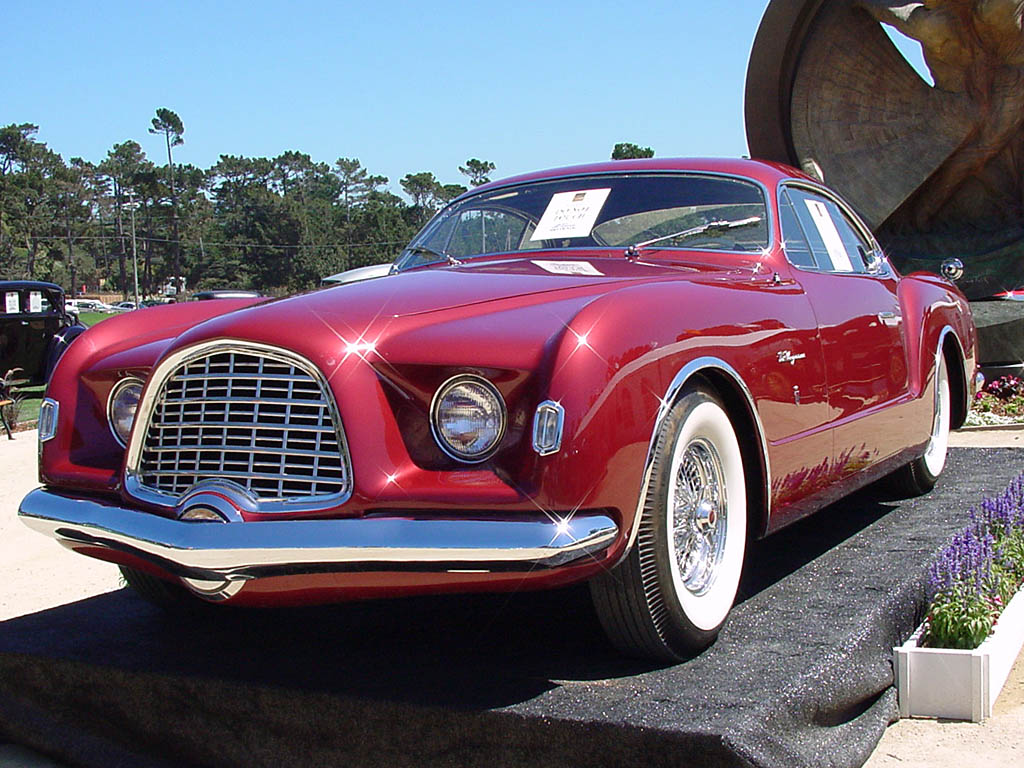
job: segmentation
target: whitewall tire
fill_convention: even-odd
[[[627,654],[667,661],[682,659],[709,646],[717,636],[733,605],[741,576],[747,535],[746,484],[741,450],[734,427],[721,401],[710,388],[697,384],[675,403],[657,438],[649,484],[636,543],[627,557],[613,570],[591,581],[591,590],[600,620],[613,644]]]

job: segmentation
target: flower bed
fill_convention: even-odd
[[[1024,423],[1024,381],[1014,376],[1004,376],[987,383],[983,390],[977,393],[971,410],[967,416],[966,426],[994,426]]]
[[[1003,608],[1024,583],[1024,475],[1020,475],[999,497],[984,499],[979,509],[969,512],[970,524],[953,538],[929,570],[930,603],[922,639],[923,646],[968,649],[976,648],[990,633]]]
[[[925,622],[905,644],[895,650],[901,716],[948,717],[978,721],[990,715],[991,708],[1024,641],[1024,475],[1019,476],[999,497],[985,499],[979,509],[969,512],[970,524],[952,538],[929,570],[930,601]]]

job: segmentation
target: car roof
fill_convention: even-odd
[[[796,169],[781,163],[745,158],[647,158],[643,159],[606,161],[597,163],[562,167],[532,172],[488,183],[475,188],[461,195],[457,199],[487,191],[521,183],[567,177],[629,172],[639,173],[648,172],[693,172],[731,175],[755,180],[771,188],[784,179],[793,178],[814,181],[811,177]]]
[[[45,290],[59,291],[63,292],[62,288],[56,284],[50,282],[18,280],[6,281],[0,280],[0,290],[47,289]]]

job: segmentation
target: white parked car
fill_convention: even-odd
[[[323,278],[321,282],[321,286],[330,286],[362,281],[386,276],[391,273],[392,264],[390,263],[371,265],[352,269]]]

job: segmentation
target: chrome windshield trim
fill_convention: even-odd
[[[319,385],[334,424],[347,481],[347,489],[341,493],[287,501],[269,500],[259,502],[259,511],[269,513],[282,513],[312,511],[335,507],[345,503],[352,495],[354,480],[349,448],[343,424],[332,390],[322,372],[309,360],[289,350],[256,342],[237,340],[217,340],[193,345],[173,352],[156,366],[143,391],[126,454],[124,486],[128,494],[141,501],[168,509],[174,508],[179,497],[150,489],[143,484],[140,472],[141,459],[146,435],[156,401],[168,379],[182,366],[195,359],[222,353],[257,354],[296,366],[310,375]],[[298,426],[294,431],[316,431],[314,427]]]
[[[618,170],[611,169],[607,171],[571,173],[525,181],[519,181],[492,187],[483,192],[471,190],[456,198],[434,215],[411,240],[409,245],[417,244],[423,236],[434,229],[436,224],[443,220],[456,208],[476,197],[489,195],[513,188],[536,184],[587,178],[599,178],[613,176],[674,176],[707,177],[731,180],[752,185],[761,192],[765,207],[767,235],[767,243],[762,252],[769,253],[774,250],[776,243],[775,231],[777,218],[772,201],[771,191],[765,183],[752,177],[723,171],[672,169]],[[716,254],[756,256],[757,252],[723,249],[703,249],[680,247],[665,250],[676,250],[695,251]],[[569,252],[580,251],[611,250],[621,253],[626,246],[590,246],[552,249],[543,249]],[[470,262],[476,258],[503,253],[527,257],[538,252],[529,250],[487,252],[465,257],[465,261]],[[392,275],[421,267],[446,262],[442,260],[400,269],[396,267],[401,255],[392,268]]]
[[[624,551],[623,558],[629,553],[637,538],[645,502],[650,486],[657,440],[662,427],[686,382],[695,375],[706,370],[717,370],[729,376],[742,392],[749,411],[755,423],[766,474],[767,506],[767,516],[770,521],[772,509],[771,487],[771,470],[767,439],[762,421],[757,411],[752,393],[736,370],[726,362],[716,357],[706,356],[690,361],[676,374],[662,399],[655,421],[644,466],[641,488],[636,511],[629,534],[627,546]]]
[[[522,571],[563,566],[599,554],[616,540],[619,528],[610,516],[599,513],[517,521],[422,517],[402,515],[326,520],[282,520],[251,522],[191,522],[172,519],[92,499],[71,498],[41,487],[31,492],[21,503],[18,516],[29,528],[53,537],[70,548],[99,548],[133,555],[181,578],[215,582],[231,582],[281,574],[330,573],[369,570],[443,572],[470,569],[491,572]]]

